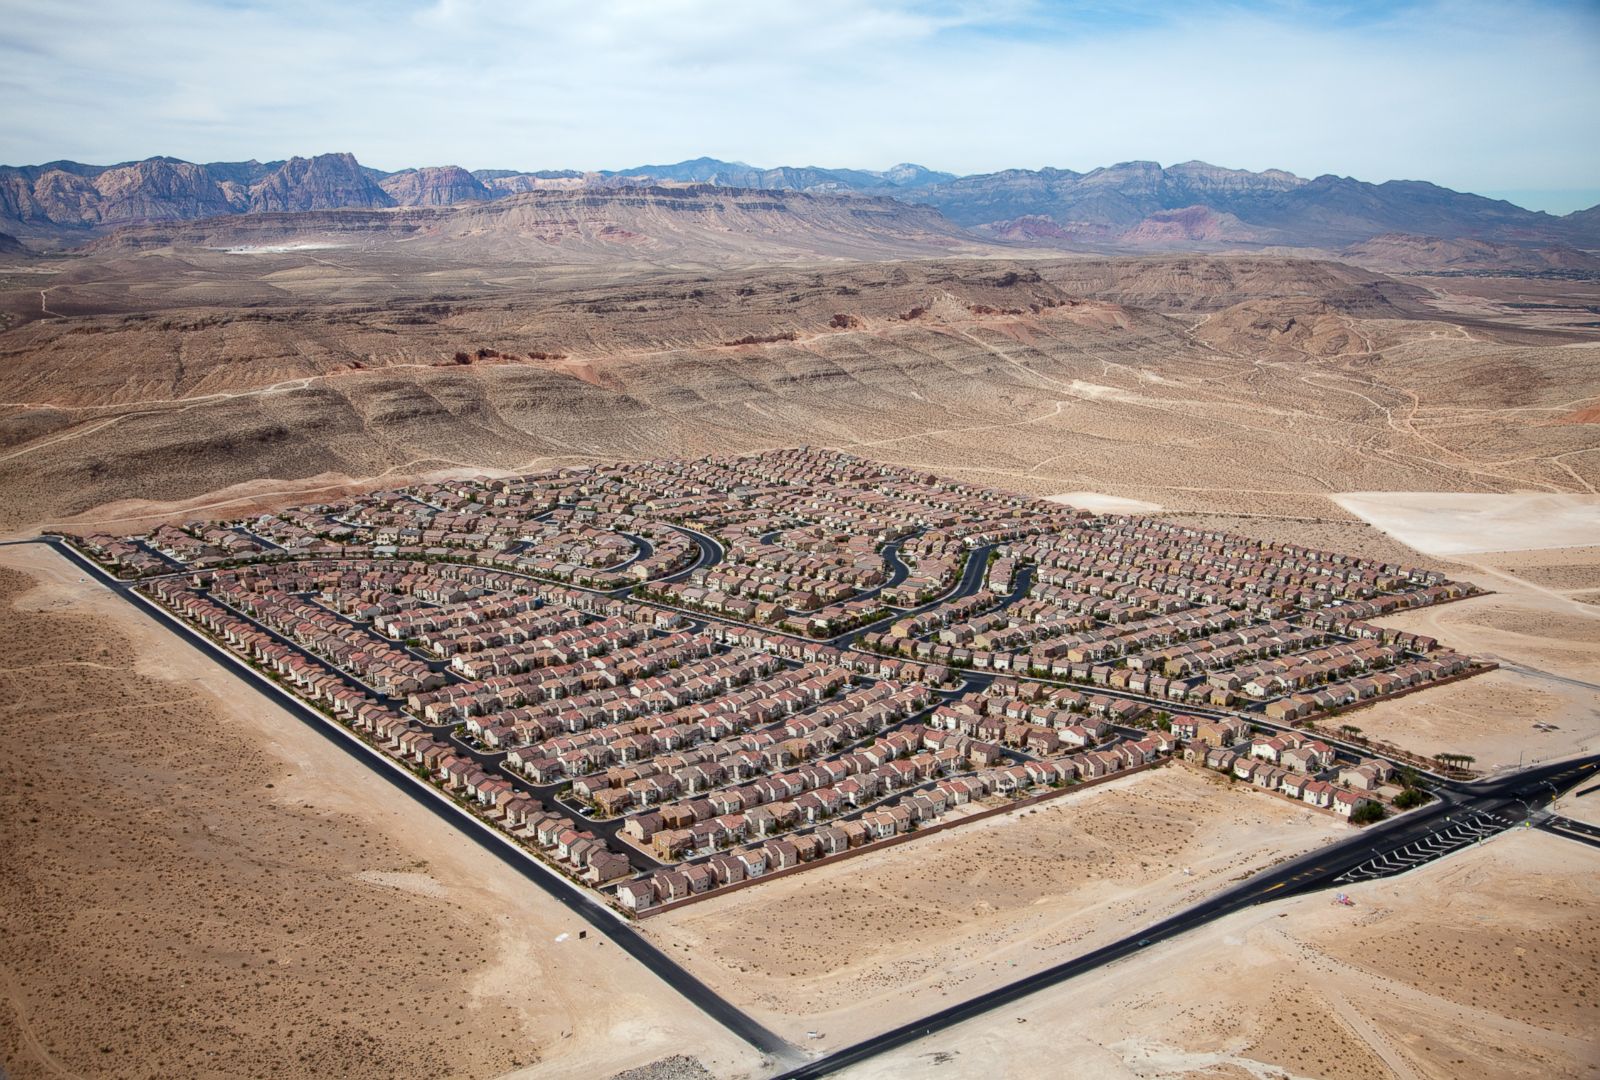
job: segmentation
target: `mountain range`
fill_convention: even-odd
[[[335,209],[310,213],[268,212],[221,215],[193,221],[166,221],[123,226],[88,242],[84,250],[121,254],[173,247],[218,249],[240,254],[324,248],[402,251],[409,255],[472,256],[506,264],[557,264],[566,266],[723,268],[811,261],[913,259],[962,254],[1000,254],[1000,244],[951,223],[933,208],[882,197],[827,192],[761,191],[704,184],[640,184],[613,187],[545,188],[452,206]]]
[[[1130,162],[1084,172],[1049,168],[957,176],[906,163],[881,171],[803,167],[762,168],[709,158],[605,172],[482,170],[445,166],[386,172],[363,166],[348,152],[281,161],[196,164],[164,156],[104,167],[62,160],[35,166],[0,166],[0,230],[41,248],[73,247],[118,227],[236,215],[458,206],[536,192],[698,185],[739,190],[889,198],[934,209],[952,224],[990,241],[1093,251],[1206,250],[1285,248],[1340,250],[1386,238],[1373,249],[1400,264],[1460,253],[1452,245],[1480,245],[1459,256],[1470,263],[1508,259],[1543,268],[1594,268],[1600,241],[1600,206],[1561,217],[1419,181],[1367,182],[1329,175],[1308,179],[1280,170],[1253,172],[1191,162],[1165,167],[1152,162]]]

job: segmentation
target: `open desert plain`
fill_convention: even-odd
[[[19,258],[6,277],[0,482],[9,532],[123,536],[214,519],[234,522],[393,488],[804,445],[1081,510],[1427,568],[1478,589],[1457,602],[1383,614],[1378,625],[1434,638],[1495,669],[1440,688],[1365,703],[1315,727],[1425,763],[1454,753],[1487,775],[1600,750],[1599,336],[1580,326],[1529,325],[1512,310],[1339,262],[1265,254],[1077,256],[932,236],[916,218],[863,259],[817,227],[772,226],[786,252],[717,248],[681,232],[650,242],[624,270],[565,238],[533,247],[515,225],[495,261],[449,235],[407,249],[379,231],[325,240],[309,215],[267,247],[197,229],[115,233],[80,252]],[[750,1046],[560,904],[350,755],[45,546],[3,549],[17,782],[6,787],[6,1069],[14,1075],[361,1074],[604,1074],[652,1062],[660,1074],[771,1075],[1111,945],[1353,829],[1335,815],[1187,761],[642,920],[644,939],[790,1047]],[[1453,1066],[1581,1076],[1594,1061],[1581,1008],[1594,991],[1594,847],[1517,829],[1453,861],[1354,890],[1355,908],[1331,907],[1325,893],[1245,910],[1140,956],[975,1018],[857,1070],[1060,1076],[1062,1044],[1080,1074],[1462,1075]],[[1462,925],[1446,934],[1415,906],[1443,889]],[[1550,1002],[1489,991],[1509,966]],[[1532,881],[1547,899],[1510,908],[1498,901]]]
[[[131,535],[207,519],[233,521],[406,485],[806,445],[1075,508],[1428,568],[1482,590],[1462,601],[1383,615],[1379,625],[1435,638],[1496,669],[1451,685],[1368,704],[1314,725],[1422,761],[1457,753],[1486,775],[1600,750],[1599,339],[1586,329],[1488,317],[1457,294],[1333,261],[1262,255],[1092,256],[997,248],[864,261],[829,247],[784,257],[658,244],[619,280],[582,251],[488,260],[450,241],[413,252],[382,238],[228,251],[224,240],[149,233],[17,263],[6,278],[0,500],[10,534]],[[6,787],[6,1062],[10,1074],[604,1075],[651,1062],[658,1075],[767,1076],[1093,952],[1352,831],[1335,816],[1186,761],[643,920],[643,938],[791,1048],[753,1048],[572,913],[339,747],[50,550],[17,544],[3,550],[16,782]],[[1583,1009],[1596,993],[1591,850],[1574,840],[1519,829],[1439,866],[1360,887],[1348,909],[1319,893],[1226,916],[1200,931],[903,1047],[854,1074],[1163,1075],[1584,1075],[1595,1060]],[[1448,891],[1448,926],[1426,903]]]
[[[0,200],[0,1080],[1059,1078],[1165,1080],[1600,1080],[1600,154],[1600,14],[1589,5],[949,2],[580,4],[429,0],[380,5],[0,0],[0,161]]]

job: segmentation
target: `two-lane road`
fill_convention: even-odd
[[[1113,943],[970,1000],[942,1010],[786,1072],[778,1080],[821,1077],[869,1059],[1091,971],[1249,906],[1325,888],[1343,875],[1374,860],[1427,842],[1434,837],[1455,834],[1459,820],[1480,817],[1499,821],[1500,830],[1512,823],[1505,811],[1550,798],[1553,791],[1563,791],[1593,776],[1600,767],[1600,754],[1532,770],[1478,787],[1482,790],[1467,794],[1453,793],[1405,816],[1367,829],[1350,838],[1280,864],[1178,914]],[[1433,858],[1457,849],[1462,845],[1441,843]]]
[[[572,883],[498,831],[454,803],[448,796],[271,680],[163,608],[140,595],[61,541],[43,540],[57,552],[217,664],[364,763],[406,795],[440,817],[572,911],[723,1026],[760,1051],[780,1060],[793,1061],[799,1056],[795,1048],[708,987],[638,933],[626,919],[596,899],[590,891]]]
[[[1600,755],[1542,766],[1477,784],[1441,784],[1434,803],[1262,872],[1189,909],[1109,945],[783,1073],[786,1078],[822,1076],[896,1048],[1132,954],[1251,905],[1325,888],[1338,882],[1402,872],[1528,818],[1536,808],[1598,774]],[[800,1052],[700,981],[645,939],[618,914],[458,806],[438,790],[262,675],[169,612],[143,597],[59,540],[45,540],[60,554],[256,690],[268,696],[522,874],[607,937],[717,1021],[761,1051],[787,1063],[800,1060]],[[981,582],[987,552],[975,551],[953,595],[966,595]],[[720,549],[704,534],[698,534],[703,563],[720,558]],[[1561,833],[1588,841],[1586,827]]]

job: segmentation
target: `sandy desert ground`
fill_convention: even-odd
[[[1132,515],[1159,513],[1162,508],[1154,503],[1108,495],[1096,492],[1080,491],[1047,496],[1046,500],[1098,513]]]
[[[1448,1080],[1470,1077],[1594,1077],[1600,1070],[1594,1033],[1600,1026],[1600,916],[1594,901],[1600,851],[1534,830],[1517,830],[1406,875],[1349,889],[1354,907],[1335,906],[1326,893],[1258,906],[1141,954],[840,1074],[850,1080],[886,1080],[906,1076],[1000,1076],[1048,1080],[1281,1078]]]
[[[1387,617],[1380,623],[1434,636],[1460,650],[1499,663],[1500,670],[1467,681],[1342,714],[1340,722],[1358,725],[1366,735],[1428,754],[1444,751],[1473,755],[1478,769],[1490,772],[1600,749],[1600,606],[1591,601],[1600,585],[1600,547],[1486,553],[1458,557],[1474,561],[1449,569],[1453,576],[1476,583],[1493,593],[1456,603]]]
[[[689,1049],[720,1076],[751,1075],[758,1057],[609,943],[576,939],[582,921],[321,737],[250,691],[44,548],[0,547],[0,674],[14,778],[0,788],[0,1058],[9,1077],[338,1076],[603,1076]]]
[[[1572,819],[1594,825],[1600,826],[1600,784],[1582,784],[1566,794],[1552,806],[1554,812]]]
[[[231,485],[328,476],[396,478],[442,468],[522,469],[569,462],[749,450],[811,442],[1040,495],[1087,490],[1182,511],[1357,520],[1326,501],[1328,493],[1382,490],[1592,494],[1600,476],[1600,452],[1589,415],[1600,380],[1600,344],[1578,334],[1449,321],[1415,286],[1335,264],[1264,258],[965,260],[648,274],[604,284],[556,275],[500,281],[485,267],[287,254],[242,261],[193,251],[73,260],[47,286],[52,314],[6,332],[0,350],[0,529],[24,533],[118,500],[189,500]],[[15,288],[0,300],[37,308],[40,288]]]
[[[1102,509],[1160,506],[1168,519],[1441,569],[1495,594],[1390,620],[1503,664],[1499,672],[1347,715],[1367,733],[1417,750],[1471,753],[1485,769],[1600,747],[1600,547],[1537,549],[1540,531],[1424,553],[1332,501],[1341,492],[1475,493],[1592,500],[1600,480],[1600,342],[1518,314],[1518,295],[1462,278],[1395,281],[1328,264],[1256,257],[970,261],[607,275],[507,272],[447,259],[425,267],[336,251],[230,256],[163,251],[58,262],[0,280],[0,306],[17,317],[0,342],[0,531],[146,526],[156,518],[243,513],[449,471],[511,471],[603,459],[728,452],[808,442],[1042,496],[1094,493]],[[569,922],[534,890],[326,744],[34,549],[0,554],[0,633],[9,648],[0,687],[30,695],[6,713],[24,761],[20,781],[0,790],[5,999],[0,1040],[8,1075],[496,1074],[537,1058],[536,1073],[603,1075],[689,1047],[721,1077],[758,1068],[744,1048],[606,946],[554,942]],[[1595,971],[1591,852],[1551,837],[1517,835],[1399,882],[1372,886],[1354,915],[1307,899],[1284,920],[1264,909],[1063,990],[1058,1012],[994,1017],[941,1047],[951,1075],[1074,1068],[1082,1075],[1502,1075],[1574,1073],[1587,1060],[1572,1028],[1456,998],[1470,975],[1521,973],[1498,949],[1513,937],[1558,989],[1584,990],[1541,942],[1524,943],[1532,894],[1566,952]],[[820,1027],[829,1046],[1072,953],[1218,886],[1245,867],[1241,836],[1307,846],[1332,826],[1264,795],[1220,792],[1174,769],[704,904],[644,925],[790,1035]],[[822,931],[864,942],[844,971],[850,1008],[832,1007]],[[1422,902],[1444,884],[1448,934],[1430,951]],[[936,1074],[934,1059],[912,1056],[875,1065],[871,1075]],[[765,943],[714,924],[733,910],[767,928]],[[451,355],[483,348],[517,355],[460,366]],[[1162,822],[1161,847],[1139,855],[1145,819]],[[1450,987],[1411,990],[1433,969],[1450,972]],[[1515,1007],[1558,1008],[1520,985]],[[987,870],[973,859],[988,843],[1007,856]]]
[[[888,850],[704,902],[644,921],[645,931],[726,996],[749,1003],[754,1016],[808,1049],[836,1048],[1091,950],[1205,897],[1242,875],[1345,834],[1350,827],[1334,817],[1185,766],[1172,765]]]
[[[1440,557],[1471,553],[1555,549],[1585,546],[1600,538],[1600,496],[1563,494],[1433,492],[1358,492],[1332,496],[1335,503],[1419,551]]]

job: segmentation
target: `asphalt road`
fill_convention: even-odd
[[[1104,947],[790,1070],[782,1078],[821,1077],[894,1049],[1140,951],[1245,907],[1325,888],[1357,876],[1378,877],[1407,870],[1532,817],[1534,808],[1600,773],[1600,754],[1536,767],[1495,780],[1437,785],[1435,802],[1332,845],[1277,865],[1187,910]],[[254,688],[271,697],[350,754],[368,763],[399,789],[452,824],[574,912],[725,1027],[761,1051],[784,1060],[795,1061],[801,1052],[708,988],[638,934],[625,920],[488,826],[456,806],[449,798],[152,602],[147,601],[60,541],[44,540],[65,557]],[[1558,834],[1600,846],[1600,829],[1553,817]],[[987,558],[975,551],[960,584],[943,600],[975,591]],[[702,565],[721,553],[702,542]]]
[[[42,540],[67,559],[246,684],[270,698],[352,756],[367,765],[402,792],[443,819],[568,908],[720,1024],[763,1053],[791,1061],[798,1055],[795,1048],[710,989],[643,937],[626,920],[481,821],[459,807],[445,795],[331,719],[305,703],[155,603],[144,598],[60,541]]]
[[[947,1008],[781,1074],[778,1080],[825,1076],[907,1044],[1103,966],[1244,908],[1329,887],[1338,877],[1379,857],[1450,832],[1459,819],[1477,816],[1498,817],[1504,829],[1506,811],[1554,798],[1554,794],[1592,777],[1600,767],[1600,754],[1583,759],[1532,769],[1508,778],[1470,786],[1472,793],[1446,792],[1443,798],[1412,813],[1370,828],[1343,841],[1278,865],[1187,910],[1104,947],[962,1003]]]
[[[1552,834],[1600,848],[1600,829],[1595,826],[1558,815],[1554,815],[1538,823],[1537,827]]]

